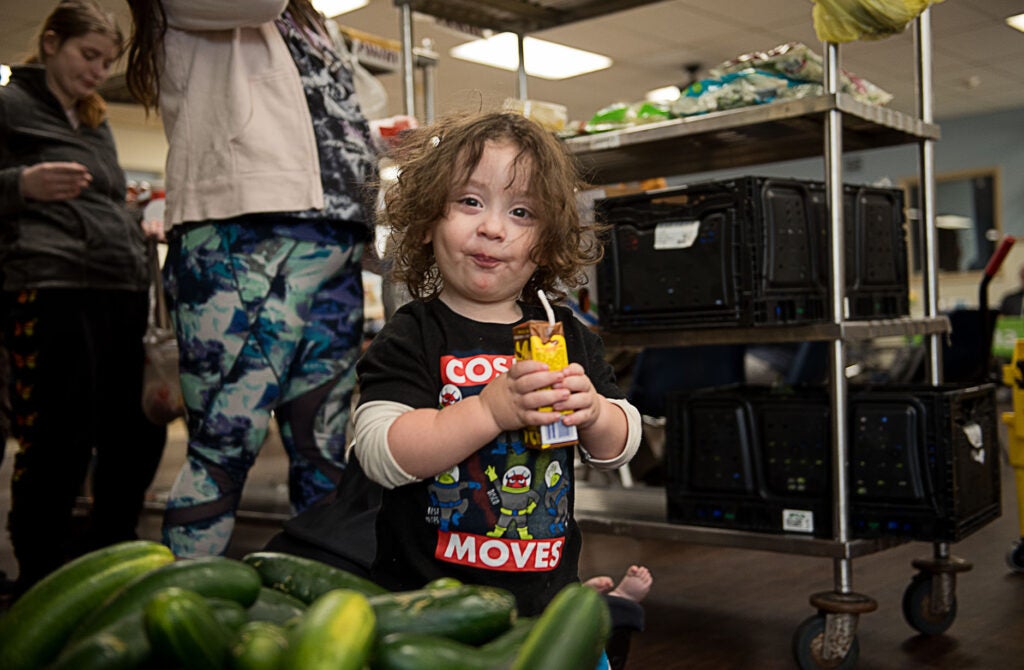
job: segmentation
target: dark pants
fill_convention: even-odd
[[[146,420],[140,405],[144,356],[142,340],[148,314],[148,296],[146,292],[46,289],[4,293],[7,320],[3,327],[10,358],[10,383],[13,420],[12,432],[18,443],[11,486],[11,508],[7,526],[20,570],[19,585],[26,588],[76,554],[113,543],[136,538],[136,527],[146,493],[159,465],[167,430]],[[72,513],[76,497],[81,493],[91,464],[92,513],[79,544],[73,545]]]

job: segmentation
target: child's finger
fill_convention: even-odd
[[[512,379],[517,379],[541,371],[547,371],[549,367],[547,364],[540,361],[530,360],[515,361],[507,373]]]

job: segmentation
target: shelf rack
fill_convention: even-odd
[[[915,143],[923,139],[937,140],[940,136],[939,127],[893,110],[865,104],[844,93],[795,99],[648,124],[623,130],[571,138],[566,141],[590,180],[598,184],[640,180],[655,175],[677,175],[819,156],[828,115],[836,111],[843,115],[842,143],[845,150],[860,150]]]
[[[809,597],[818,614],[803,622],[794,633],[793,650],[800,668],[853,667],[858,651],[856,627],[859,615],[875,610],[876,602],[852,589],[852,558],[900,544],[900,540],[852,540],[850,535],[847,472],[847,389],[845,377],[845,341],[893,335],[926,335],[926,376],[930,384],[942,383],[940,336],[950,325],[937,311],[937,237],[934,214],[934,143],[941,135],[932,118],[930,9],[914,21],[918,113],[912,116],[859,102],[839,91],[839,46],[825,42],[823,95],[685,118],[566,140],[592,183],[611,183],[753,165],[823,155],[830,244],[830,323],[793,327],[723,328],[637,333],[604,333],[606,343],[630,346],[661,346],[756,341],[775,342],[817,340],[829,342],[829,371],[834,539],[828,540],[666,524],[665,496],[650,491],[577,488],[576,514],[582,528],[593,531],[827,557],[833,560],[834,590]],[[848,323],[844,318],[843,187],[842,152],[914,143],[919,147],[920,204],[925,262],[922,274],[924,318]],[[411,48],[412,10],[450,21],[519,34],[521,47],[523,34],[653,3],[645,0],[393,0],[401,11],[403,44]],[[935,543],[933,559],[913,561],[920,572],[910,586],[929,588],[927,620],[955,616],[955,573],[968,569],[970,564],[950,556],[947,543]],[[406,66],[406,107],[412,108],[411,59]],[[520,64],[518,90],[524,98],[526,73]]]
[[[633,347],[664,347],[715,344],[740,344],[755,341],[761,343],[775,343],[836,340],[859,341],[894,336],[916,336],[948,333],[950,329],[949,319],[945,316],[890,319],[867,321],[824,322],[795,326],[778,326],[699,328],[673,330],[626,332],[602,332],[602,338],[606,346]]]
[[[894,538],[859,539],[844,543],[795,534],[773,534],[669,523],[665,521],[667,514],[665,494],[650,488],[638,489],[621,489],[578,485],[576,492],[575,515],[582,531],[640,538],[783,553],[835,559],[861,557],[903,544],[905,540]]]
[[[547,1],[531,0],[394,0],[395,6],[407,6],[415,11],[452,22],[470,25],[480,28],[525,34],[602,16],[633,8],[651,4],[658,0],[551,0]]]

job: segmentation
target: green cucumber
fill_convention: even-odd
[[[229,599],[248,607],[256,600],[261,585],[258,573],[249,565],[240,561],[219,556],[210,556],[192,559],[182,559],[162,567],[138,578],[107,599],[95,613],[75,630],[73,639],[82,639],[98,632],[131,611],[140,611],[157,591],[172,586],[196,592],[202,596]]]
[[[249,622],[249,618],[248,609],[236,601],[218,597],[206,597],[207,604],[210,606],[215,618],[229,631],[234,632],[238,630],[245,624]]]
[[[47,670],[117,670],[140,667],[149,660],[151,647],[144,627],[142,611],[131,613],[97,633],[83,639],[72,642],[63,650],[53,665],[49,666]]]
[[[380,670],[495,670],[508,667],[535,623],[535,618],[518,619],[508,631],[484,645],[477,647],[446,638],[418,633],[393,633],[386,636],[379,642],[376,650],[374,667]]]
[[[433,580],[424,585],[422,589],[439,589],[456,588],[463,585],[461,581],[452,577],[441,577]]]
[[[263,585],[283,592],[309,604],[328,591],[335,589],[353,590],[368,596],[387,593],[387,590],[371,581],[354,574],[319,561],[286,553],[262,551],[248,554],[242,560],[255,568],[261,576]]]
[[[136,577],[170,563],[174,558],[168,547],[152,541],[131,541],[109,546],[84,555],[62,566],[32,587],[15,602],[0,623],[0,669],[16,670],[42,667],[57,657],[71,632],[108,597]]]
[[[290,631],[287,650],[281,667],[287,670],[362,670],[369,659],[375,640],[375,615],[370,603],[362,593],[344,589],[336,589],[323,594],[311,604],[300,622]]]
[[[386,636],[378,643],[375,654],[373,667],[378,670],[490,670],[496,667],[494,662],[481,653],[479,648],[446,638],[418,633],[393,633]]]
[[[156,592],[144,607],[143,621],[155,658],[161,661],[167,661],[192,670],[222,670],[229,656],[229,649],[232,633],[217,619],[211,606],[203,596],[197,593],[176,587],[169,587]]]
[[[511,666],[512,670],[593,670],[601,656],[610,631],[610,615],[602,595],[592,588],[579,584],[570,584],[559,591],[538,618],[522,645]]]
[[[513,658],[536,623],[536,618],[518,618],[510,629],[478,648],[485,654],[493,658],[498,658],[509,661]]]
[[[145,665],[151,658],[151,648],[143,619],[143,608],[126,613],[122,618],[107,626],[97,633],[70,643],[61,653],[57,660],[46,670],[117,670],[135,668]],[[248,622],[247,610],[236,602],[219,598],[206,598],[216,620],[232,631],[238,630]]]
[[[377,618],[378,637],[398,632],[420,633],[448,638],[471,645],[483,644],[509,629],[516,619],[516,604],[514,596],[507,590],[494,587],[465,585],[460,587],[440,589],[423,589],[376,596],[369,599]]]
[[[267,621],[250,621],[239,629],[230,648],[230,667],[234,670],[277,670],[281,664],[288,645],[287,634],[283,627]]]
[[[248,609],[248,618],[253,621],[265,621],[284,626],[288,626],[297,621],[305,612],[306,604],[299,600],[280,591],[265,586],[260,589],[259,597]]]

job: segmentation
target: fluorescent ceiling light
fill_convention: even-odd
[[[529,75],[551,80],[565,79],[583,74],[608,68],[612,65],[611,59],[605,56],[526,36],[524,40],[525,70]],[[518,70],[518,50],[517,35],[506,32],[484,39],[475,40],[452,48],[449,53],[453,57],[510,71]]]
[[[10,78],[11,72],[10,67],[6,65],[0,64],[0,86],[5,86],[8,82]]]
[[[329,18],[333,17],[359,9],[368,5],[370,0],[313,0],[313,7]]]
[[[1016,30],[1024,32],[1024,14],[1019,14],[1006,18],[1006,23],[1011,27],[1016,29]]]

